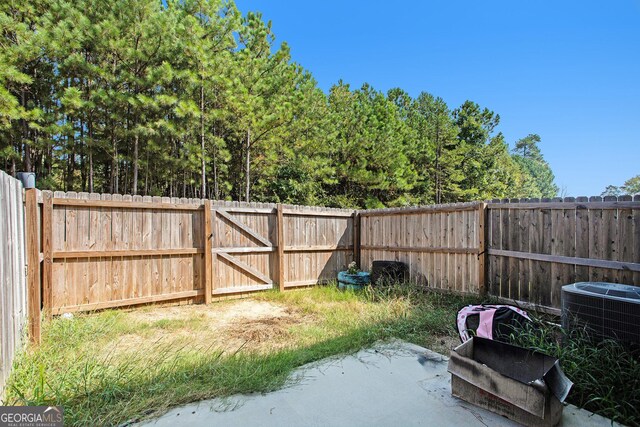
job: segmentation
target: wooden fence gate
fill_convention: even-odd
[[[277,231],[275,211],[273,207],[244,208],[240,207],[223,207],[215,206],[212,213],[213,229],[212,255],[213,259],[213,294],[216,295],[272,289],[277,271],[276,259],[274,255],[277,247],[276,236]]]

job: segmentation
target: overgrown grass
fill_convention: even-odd
[[[113,425],[161,413],[169,407],[203,399],[253,392],[267,392],[285,386],[293,370],[300,366],[329,356],[353,352],[380,340],[399,338],[423,345],[430,345],[443,336],[455,336],[454,324],[456,311],[462,304],[476,302],[467,298],[427,293],[411,284],[358,293],[337,291],[334,287],[318,287],[300,291],[282,293],[270,292],[256,295],[254,299],[288,307],[304,320],[287,326],[274,347],[243,345],[231,350],[201,339],[208,322],[202,314],[186,319],[146,319],[135,316],[135,311],[109,311],[77,316],[71,320],[57,318],[44,325],[41,347],[30,349],[17,360],[8,387],[7,404],[62,405],[65,409],[65,423],[69,425]],[[230,303],[211,304],[207,309],[215,312]],[[153,338],[135,342],[136,337]],[[185,331],[192,334],[185,340]]]
[[[548,322],[541,318],[535,318],[534,323],[524,330],[510,336],[512,343],[557,357],[565,374],[575,383],[568,397],[570,403],[602,415],[625,425],[640,425],[640,355],[631,353],[628,348],[613,340],[595,342],[587,329],[575,329],[569,333],[556,324]]]
[[[423,288],[406,284],[356,293],[339,291],[330,286],[283,293],[268,292],[255,295],[252,300],[273,304],[296,313],[295,323],[275,317],[273,327],[282,329],[280,334],[255,338],[251,335],[240,335],[245,341],[232,348],[210,340],[212,332],[207,330],[211,317],[239,302],[216,303],[208,307],[201,306],[185,307],[188,317],[145,317],[145,313],[155,314],[172,309],[155,307],[126,311],[107,311],[76,316],[71,320],[57,318],[43,325],[43,341],[40,347],[29,349],[17,359],[8,386],[6,404],[43,405],[62,405],[65,409],[65,425],[115,425],[159,414],[170,407],[208,398],[228,396],[236,393],[267,392],[286,386],[292,372],[301,365],[335,355],[354,352],[379,340],[398,338],[445,351],[439,339],[446,338],[453,344],[457,336],[454,327],[456,311],[462,306],[480,301],[451,295],[424,292]],[[558,357],[565,372],[575,384],[568,399],[572,403],[627,425],[640,425],[640,360],[614,341],[605,341],[595,345],[584,330],[574,331],[569,337],[559,326],[537,319],[533,327],[512,337],[513,343]],[[239,325],[242,332],[248,325]],[[235,333],[233,327],[225,333]]]

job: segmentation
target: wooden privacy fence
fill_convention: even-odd
[[[555,309],[560,307],[560,286],[578,281],[609,281],[640,285],[640,197],[573,199],[477,202],[410,208],[359,211],[259,203],[219,202],[210,200],[52,192],[27,189],[21,205],[21,190],[16,182],[2,174],[2,245],[2,311],[1,322],[3,364],[17,345],[24,322],[25,303],[33,340],[38,342],[41,307],[47,315],[160,302],[176,301],[203,302],[277,287],[281,290],[335,280],[337,273],[355,259],[366,271],[375,259],[401,261],[409,266],[409,280],[430,288],[468,294],[485,294]],[[24,275],[18,274],[27,259],[27,298],[25,302]]]
[[[360,249],[362,264],[369,267],[374,260],[402,261],[408,265],[410,280],[436,289],[475,294],[484,292],[484,202],[466,203],[404,209],[387,209],[363,211],[359,212],[361,236]]]
[[[629,200],[588,200],[478,202],[411,208],[358,211],[258,203],[216,202],[209,200],[51,192],[36,192],[42,211],[42,301],[46,313],[55,314],[166,301],[203,301],[267,289],[306,286],[335,279],[337,273],[355,259],[367,270],[374,260],[396,260],[408,264],[410,280],[432,288],[470,294],[484,294],[559,309],[561,285],[583,280],[598,280],[640,284],[640,202]]]
[[[51,261],[51,267],[43,272],[43,307],[48,314],[99,309],[163,301],[200,300],[207,302],[216,297],[269,289],[276,285],[281,289],[311,285],[332,278],[354,258],[354,212],[350,210],[288,206],[262,203],[219,202],[207,200],[77,193],[42,192],[44,234],[43,259]]]
[[[22,187],[20,183],[0,170],[0,399],[3,394],[4,386],[9,376],[15,355],[23,346],[27,323],[27,290],[26,269],[25,220]]]
[[[580,281],[594,281],[617,282],[640,286],[640,197],[623,196],[619,198],[613,197],[569,198],[544,201],[530,200],[493,201],[487,205],[488,234],[487,238],[488,268],[487,280],[489,293],[496,296],[513,300],[527,302],[547,307],[560,308],[561,286]]]

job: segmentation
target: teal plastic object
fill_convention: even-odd
[[[359,272],[355,274],[350,274],[346,271],[342,271],[338,273],[338,288],[343,289],[359,290],[371,283],[370,282],[370,273],[366,272]]]

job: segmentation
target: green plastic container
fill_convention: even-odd
[[[342,271],[338,273],[338,285],[339,289],[344,290],[361,290],[366,286],[370,284],[370,273],[366,272],[359,272],[355,274],[350,274],[346,271]]]

